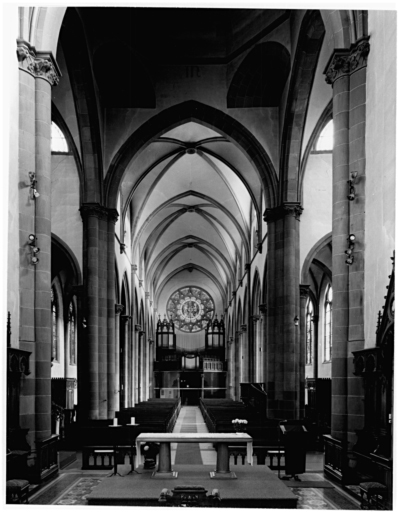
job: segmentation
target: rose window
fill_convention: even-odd
[[[197,332],[206,328],[208,321],[212,320],[214,316],[214,301],[207,292],[200,288],[191,286],[182,288],[173,293],[167,304],[167,316],[174,321],[175,327],[184,332]]]

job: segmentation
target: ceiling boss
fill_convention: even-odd
[[[180,330],[186,332],[197,332],[205,328],[209,320],[212,320],[214,316],[214,304],[213,300],[208,293],[201,289],[196,287],[185,287],[176,291],[170,298],[167,305],[167,313],[169,318],[173,320],[176,327]]]

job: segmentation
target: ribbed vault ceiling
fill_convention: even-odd
[[[191,121],[174,128],[151,142],[127,170],[120,187],[124,216],[131,207],[132,217],[132,239],[134,260],[140,262],[141,270],[145,261],[146,282],[152,284],[152,292],[155,299],[166,284],[175,281],[175,288],[185,283],[182,274],[194,270],[211,279],[219,291],[221,300],[225,305],[228,283],[233,284],[238,262],[249,258],[249,250],[252,219],[256,220],[261,207],[261,183],[254,168],[237,146],[215,131],[198,123]]]

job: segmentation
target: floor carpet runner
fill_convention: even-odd
[[[199,443],[178,443],[176,453],[175,464],[203,465],[202,459],[200,453]],[[195,410],[187,410],[184,417],[183,422],[181,426],[180,433],[197,433],[196,420],[196,414]]]

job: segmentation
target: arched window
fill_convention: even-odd
[[[332,348],[332,297],[333,293],[332,290],[332,286],[329,284],[326,290],[324,308],[324,362],[331,362]]]
[[[51,128],[51,151],[57,153],[68,153],[69,151],[67,142],[64,135],[58,126],[52,121]]]
[[[334,134],[333,133],[333,120],[330,120],[325,126],[321,132],[315,144],[315,151],[332,151],[333,149]]]
[[[76,364],[76,344],[75,321],[75,316],[74,309],[72,301],[69,306],[68,317],[68,321],[69,343],[69,364]]]
[[[58,361],[58,338],[57,334],[58,314],[58,305],[56,299],[56,294],[54,288],[51,288],[51,302],[52,322],[52,326],[51,349],[51,355],[52,361]]]
[[[314,310],[312,301],[309,297],[307,304],[306,311],[306,364],[311,365],[313,361],[312,360],[313,349],[314,331]]]

